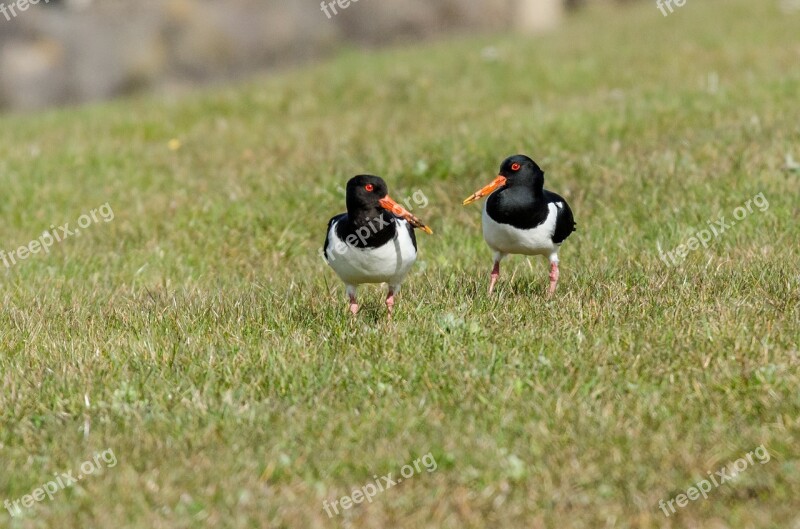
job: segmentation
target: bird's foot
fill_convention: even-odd
[[[355,296],[350,296],[349,301],[349,309],[353,316],[357,315],[357,314],[359,310],[359,306],[356,300]]]

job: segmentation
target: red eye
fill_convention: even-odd
[[[372,192],[374,190],[374,186],[371,184],[367,184],[365,187],[365,188],[368,192]]]
[[[512,171],[516,171],[520,170],[521,166],[519,163],[513,163],[511,167]]]

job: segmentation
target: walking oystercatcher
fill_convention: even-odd
[[[491,294],[499,276],[501,260],[508,254],[541,255],[549,258],[551,268],[549,297],[555,292],[559,277],[558,254],[561,244],[575,229],[573,214],[567,202],[560,196],[544,189],[544,173],[532,159],[522,154],[507,158],[501,165],[499,176],[491,183],[467,198],[462,204],[467,205],[489,194],[482,214],[483,234],[487,243],[494,251],[494,262],[489,290]]]
[[[345,284],[351,312],[355,315],[359,309],[356,297],[357,286],[366,283],[388,283],[388,291],[386,302],[390,318],[394,304],[394,297],[416,259],[417,247],[414,228],[419,228],[431,235],[432,230],[411,213],[389,197],[387,185],[382,178],[370,175],[359,175],[347,182],[346,195],[347,212],[334,217],[329,221],[326,240],[323,249],[325,259]]]

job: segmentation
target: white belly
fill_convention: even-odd
[[[325,252],[329,264],[345,283],[351,285],[357,285],[367,283],[386,283],[399,286],[416,260],[416,252],[405,220],[396,220],[397,230],[395,237],[382,246],[375,248],[358,248],[343,241],[336,234],[335,225],[331,227],[329,234],[329,245]]]
[[[551,202],[549,206],[549,214],[543,223],[531,229],[524,230],[516,228],[508,224],[500,224],[489,217],[484,206],[482,218],[483,234],[488,245],[493,249],[504,254],[543,255],[550,257],[558,252],[559,244],[554,244],[552,240],[555,229],[557,214],[557,206]]]

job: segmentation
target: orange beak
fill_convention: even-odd
[[[433,234],[432,230],[415,216],[399,204],[397,203],[387,195],[387,196],[379,200],[380,206],[407,221],[414,227],[419,228],[428,234]]]
[[[505,176],[497,176],[493,182],[476,192],[465,200],[463,201],[463,205],[467,205],[478,200],[483,197],[487,196],[499,188],[505,185],[507,180]]]

